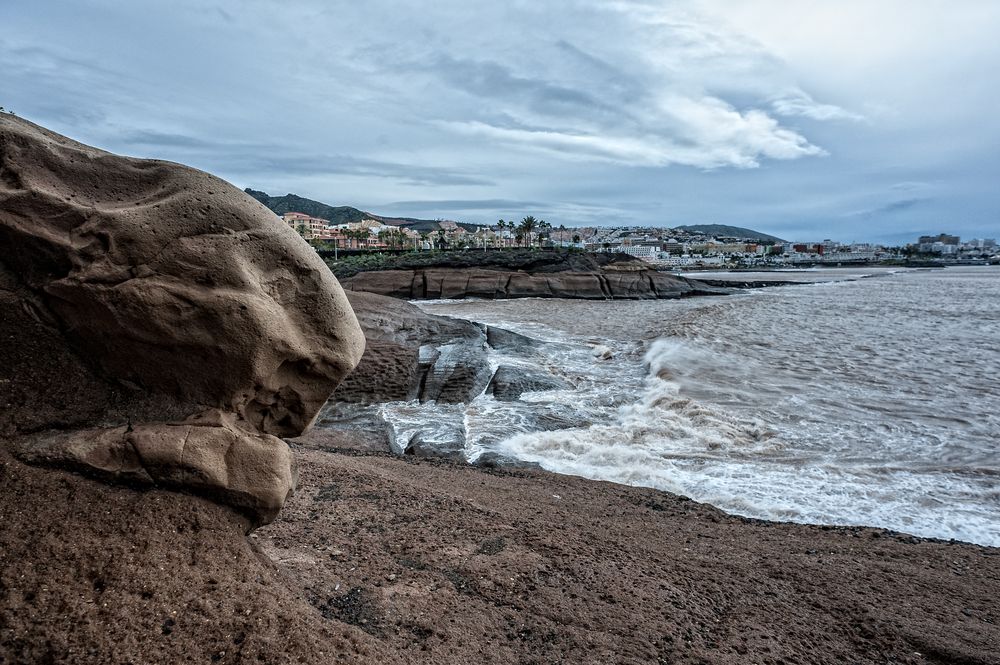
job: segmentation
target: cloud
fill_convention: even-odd
[[[145,152],[161,158],[168,157],[194,164],[212,163],[228,173],[246,176],[262,172],[273,172],[285,175],[338,175],[383,178],[418,186],[488,186],[493,184],[493,180],[454,169],[418,164],[392,162],[340,154],[329,155],[306,152],[293,147],[267,143],[217,141],[177,133],[152,130],[139,130],[120,136],[120,143],[125,146],[141,146]]]
[[[730,92],[763,100],[775,94],[772,72],[778,63],[760,45],[699,21],[696,16],[637,3],[574,4],[573,20],[566,20],[566,12],[533,7],[525,14],[539,14],[519,40],[532,45],[517,51],[491,41],[488,31],[474,47],[455,35],[435,49],[405,47],[388,51],[366,49],[358,54],[380,80],[420,89],[428,102],[423,114],[440,128],[482,141],[500,149],[526,150],[573,162],[595,162],[644,167],[687,166],[703,169],[753,168],[768,160],[789,160],[826,155],[826,151],[796,130],[782,125],[765,104],[737,106],[726,99]],[[620,35],[624,49],[606,35]],[[556,22],[561,27],[552,34],[545,30]]]
[[[400,209],[421,211],[436,210],[464,211],[479,210],[507,210],[514,211],[537,210],[550,204],[531,201],[520,201],[504,199],[482,199],[480,200],[420,200],[398,201],[388,204],[383,208],[392,209]]]
[[[923,198],[908,198],[889,202],[873,207],[849,212],[845,216],[850,217],[869,218],[909,211],[917,207],[928,203],[931,199]]]
[[[867,119],[863,115],[850,111],[835,105],[816,102],[812,97],[802,90],[792,90],[771,101],[771,107],[778,115],[787,116],[799,116],[821,121],[845,120],[858,122]]]
[[[823,149],[813,145],[796,132],[783,128],[765,113],[755,110],[740,113],[720,99],[673,97],[662,101],[658,116],[629,134],[609,129],[607,133],[567,128],[527,129],[504,127],[477,121],[447,123],[451,129],[464,134],[572,159],[599,160],[625,165],[655,167],[681,165],[707,169],[727,167],[752,168],[759,166],[763,158],[786,160],[827,154]]]
[[[933,3],[800,0],[669,0],[563,0],[547,3],[444,0],[418,5],[382,0],[362,2],[232,0],[131,3],[121,0],[0,2],[0,104],[59,132],[105,149],[189,163],[247,186],[285,191],[373,210],[390,206],[402,216],[427,206],[469,221],[491,221],[515,212],[517,202],[553,223],[629,223],[673,226],[710,220],[768,230],[791,224],[806,237],[852,237],[955,220],[955,232],[988,233],[1000,215],[995,186],[1000,170],[1000,99],[990,67],[1000,55],[1000,2]],[[865,215],[884,217],[885,224],[871,225]]]

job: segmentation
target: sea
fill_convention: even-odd
[[[679,300],[597,301],[544,299],[431,301],[415,302],[426,312],[502,327],[544,342],[527,348],[490,351],[490,364],[559,377],[567,388],[524,393],[518,401],[500,401],[485,392],[467,404],[390,403],[379,407],[401,441],[419,433],[425,443],[454,441],[458,426],[469,462],[489,452],[536,464],[553,472],[666,490],[748,517],[815,524],[875,526],[921,536],[1000,546],[1000,268],[983,266],[908,270],[854,269],[710,275],[717,279],[778,279],[796,284]]]

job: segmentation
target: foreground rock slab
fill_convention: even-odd
[[[993,665],[1000,650],[1000,623],[995,600],[1000,593],[1000,549],[931,541],[875,529],[792,525],[744,520],[666,493],[533,471],[488,470],[440,461],[347,451],[337,454],[297,448],[301,471],[299,488],[275,522],[244,537],[246,518],[202,498],[155,489],[144,492],[19,463],[0,451],[0,662],[89,664],[154,662],[428,664],[587,663],[770,664],[885,663]]]

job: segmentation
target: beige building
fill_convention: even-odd
[[[328,220],[312,217],[303,213],[293,212],[283,214],[282,218],[290,227],[301,235],[305,239],[314,239],[324,235],[329,224]]]

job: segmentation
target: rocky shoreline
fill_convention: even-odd
[[[509,331],[425,314],[409,303],[361,291],[386,290],[397,297],[484,297],[479,293],[595,297],[678,297],[707,291],[695,282],[616,265],[553,274],[481,269],[441,273],[425,267],[345,280],[355,292],[346,295],[309,247],[261,206],[222,180],[180,165],[116,157],[18,119],[0,117],[0,359],[0,663],[607,663],[995,663],[1000,649],[1000,549],[934,541],[873,529],[780,524],[743,519],[669,493],[492,464],[476,466],[420,456],[420,441],[393,442],[367,419],[364,409],[385,400],[466,400],[484,390],[503,400],[552,378],[505,373],[483,362],[482,350],[539,343]],[[357,422],[346,422],[330,409],[357,409]]]

